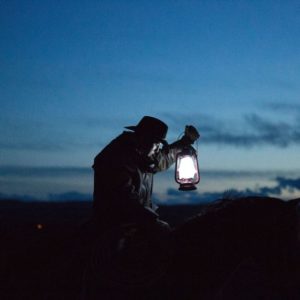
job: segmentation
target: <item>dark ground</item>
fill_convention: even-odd
[[[87,228],[87,223],[91,213],[91,202],[41,203],[43,202],[30,203],[8,200],[0,202],[0,299],[79,299],[82,283],[82,275],[90,253],[90,237]],[[167,221],[172,225],[180,224],[187,218],[194,215],[200,210],[200,206],[177,206],[172,207],[160,207],[161,218]]]
[[[196,206],[169,206],[161,207],[159,213],[161,218],[177,229],[173,233],[172,255],[173,259],[166,272],[172,296],[167,299],[212,299],[216,300],[251,299],[293,300],[300,299],[300,230],[299,209],[300,198],[287,202],[266,197],[249,197],[235,201],[227,200],[217,201],[210,205]],[[39,202],[32,203],[9,200],[0,202],[0,300],[11,299],[34,299],[80,299],[83,285],[84,271],[90,261],[93,245],[93,235],[88,222],[92,209],[92,202],[45,203]],[[146,299],[158,299],[157,295]],[[106,299],[126,299],[118,297]],[[192,295],[197,290],[196,298]],[[199,213],[198,217],[189,219]],[[167,300],[166,296],[158,298]],[[155,256],[153,263],[157,264]],[[94,299],[104,299],[100,296]]]

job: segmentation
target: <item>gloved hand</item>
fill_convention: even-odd
[[[156,225],[157,230],[161,232],[162,233],[168,233],[172,230],[171,229],[170,225],[166,222],[159,219],[157,219],[156,222],[155,227]]]
[[[191,125],[186,125],[185,130],[184,136],[182,137],[180,141],[184,146],[188,146],[194,143],[200,136],[200,135],[195,127]]]
[[[146,223],[144,228],[148,235],[155,237],[156,236],[160,236],[169,234],[171,232],[171,228],[169,224],[168,223],[157,218],[155,221],[147,224]]]

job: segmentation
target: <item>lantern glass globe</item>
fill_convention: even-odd
[[[196,151],[191,147],[184,148],[181,152],[177,154],[175,170],[175,178],[176,182],[180,184],[179,190],[185,191],[192,190],[196,190],[196,185],[200,180],[200,176],[197,155]]]
[[[190,156],[184,156],[183,158],[182,156],[178,164],[178,170],[179,180],[186,179],[192,179],[193,182],[196,174],[197,176],[197,168],[196,168],[192,157]]]

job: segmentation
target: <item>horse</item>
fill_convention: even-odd
[[[203,207],[198,214],[173,229],[168,236],[160,239],[148,239],[147,235],[141,234],[127,241],[122,230],[112,232],[108,232],[100,237],[95,244],[88,264],[84,273],[82,299],[170,299],[174,300],[191,299],[225,300],[230,299],[300,299],[300,199],[285,201],[281,199],[268,197],[255,197],[251,196],[234,199],[224,198]]]

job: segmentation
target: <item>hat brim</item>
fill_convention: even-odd
[[[137,127],[138,126],[125,126],[124,128],[134,131],[136,131]],[[165,139],[159,138],[154,136],[153,139],[155,139],[160,142],[164,143],[167,141]]]
[[[125,126],[124,128],[134,131],[136,130],[137,126]]]

